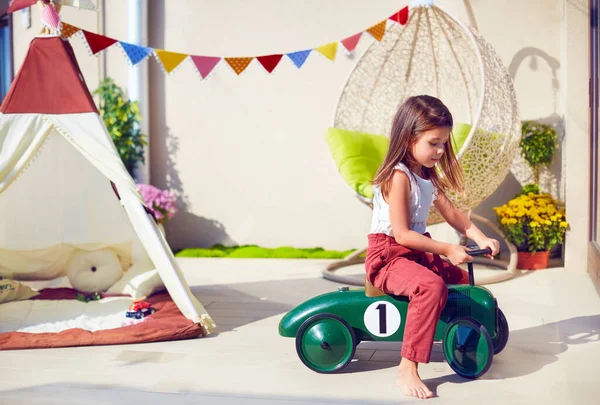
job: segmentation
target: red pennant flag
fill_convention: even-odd
[[[361,37],[362,33],[363,32],[356,34],[341,41],[345,48],[350,52],[354,51]]]
[[[220,57],[216,57],[198,56],[190,55],[191,58],[202,78],[206,78],[214,68],[221,59]]]
[[[396,13],[390,17],[389,18],[389,19],[398,23],[402,25],[404,25],[407,23],[409,15],[409,10],[408,6],[407,6]]]
[[[281,54],[276,54],[272,55],[269,55],[257,57],[256,58],[265,69],[270,73],[273,71],[280,61],[283,55]]]
[[[116,40],[108,37],[86,31],[87,30],[80,30],[83,32],[89,46],[93,54],[95,54],[107,48],[117,42]]]

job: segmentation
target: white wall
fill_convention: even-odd
[[[269,246],[291,245],[346,249],[365,246],[371,211],[356,200],[339,177],[324,140],[324,132],[331,122],[338,97],[355,61],[339,51],[334,63],[314,52],[303,68],[297,69],[286,57],[270,76],[255,60],[239,78],[223,61],[209,80],[201,80],[188,60],[171,75],[165,75],[154,60],[149,60],[150,93],[151,179],[156,186],[171,188],[180,195],[185,207],[166,227],[171,247],[207,246],[217,243],[253,243]],[[149,46],[173,51],[201,55],[238,56],[283,53],[314,47],[352,35],[387,17],[408,3],[403,1],[329,0],[294,1],[256,0],[251,2],[239,0],[152,0],[149,4]],[[513,76],[522,119],[540,119],[561,124],[564,113],[564,73],[565,65],[563,0],[543,0],[491,2],[482,0],[471,0],[473,14],[469,16],[463,0],[446,0],[437,2],[467,23],[474,22],[482,34],[493,46]],[[530,172],[517,157],[517,164],[501,188],[475,211],[493,219],[492,207],[511,198],[523,182],[530,181]],[[108,0],[106,8],[106,35],[126,40],[126,1]],[[88,56],[78,39],[72,41],[89,85],[94,88],[99,76],[98,58]],[[127,80],[127,63],[118,48],[107,51],[107,73],[124,86]],[[560,198],[564,198],[562,150],[543,186]],[[99,26],[93,13],[64,8],[64,20],[96,32]],[[18,67],[31,34],[16,27],[15,38],[18,53],[15,63]],[[364,37],[355,53],[357,58],[374,40]],[[433,232],[443,238],[452,238],[453,234],[439,226]]]

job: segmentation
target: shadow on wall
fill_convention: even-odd
[[[558,108],[559,100],[560,81],[558,76],[558,72],[560,68],[560,61],[550,55],[541,49],[533,47],[526,47],[517,52],[514,56],[508,68],[509,73],[514,82],[518,71],[525,61],[527,62],[530,69],[536,72],[540,70],[540,60],[550,68],[552,77],[551,84],[553,97],[553,112],[549,116],[536,118],[534,121],[553,126],[557,131],[557,137],[558,147],[556,151],[550,167],[540,169],[540,187],[543,191],[551,193],[555,197],[564,201],[562,144],[564,137],[564,120],[560,117]],[[523,185],[534,182],[534,178],[532,170],[521,156],[519,149],[519,153],[515,158],[512,165],[511,171],[517,180]]]
[[[165,75],[157,63],[150,63],[149,68],[150,128],[150,176],[152,184],[163,189],[167,189],[174,193],[177,199],[178,213],[165,225],[168,242],[174,251],[190,247],[209,247],[216,243],[221,243],[227,245],[235,244],[227,234],[222,224],[217,221],[197,216],[190,212],[192,208],[177,169],[177,158],[180,146],[179,138],[171,132],[167,125],[166,108],[166,92]],[[149,32],[149,42],[153,47],[164,49],[165,45],[165,0],[154,0],[148,11],[151,28]]]

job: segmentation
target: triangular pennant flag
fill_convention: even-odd
[[[135,65],[143,60],[152,52],[152,48],[141,46],[136,45],[125,42],[119,42],[128,57],[132,65]]]
[[[265,69],[270,73],[273,71],[280,61],[283,55],[281,54],[273,54],[275,55],[271,55],[261,56],[256,58]]]
[[[305,50],[303,51],[299,51],[287,54],[287,55],[297,67],[297,68],[301,68],[302,66],[305,62],[311,51],[312,50]]]
[[[407,23],[409,15],[409,7],[407,6],[396,13],[390,17],[389,18],[389,19],[398,23],[402,25],[404,25]]]
[[[377,41],[381,41],[385,33],[386,25],[386,20],[384,20],[379,23],[367,29],[367,32],[373,36]]]
[[[327,58],[332,61],[334,61],[337,52],[338,42],[333,42],[328,44],[315,48],[316,51],[320,53]]]
[[[362,33],[363,32],[356,34],[341,41],[344,46],[348,52],[353,52],[356,47],[361,37]]]
[[[231,67],[235,72],[238,75],[242,73],[247,67],[249,65],[253,58],[251,57],[238,57],[234,58],[224,58]]]
[[[202,78],[206,78],[214,68],[221,59],[220,57],[193,56],[190,56],[193,62]]]
[[[117,42],[116,40],[108,37],[89,32],[85,30],[80,30],[83,32],[86,39],[89,47],[93,54],[95,54],[107,48]]]
[[[188,55],[188,54],[177,53],[158,49],[155,49],[155,53],[158,58],[167,72],[168,73],[172,72]]]
[[[80,30],[76,27],[64,22],[62,22],[61,27],[61,37],[65,38],[69,38]]]

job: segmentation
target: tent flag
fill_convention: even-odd
[[[297,67],[297,68],[301,68],[302,66],[305,62],[311,51],[310,49],[308,50],[301,51],[289,53],[287,55]]]
[[[271,55],[261,56],[256,58],[259,62],[265,69],[269,73],[271,73],[276,67],[279,63],[283,55],[281,54],[274,54],[276,55]]]
[[[235,72],[238,76],[239,75],[245,70],[252,60],[254,58],[250,57],[228,58],[224,58],[226,61],[231,67]]]
[[[222,58],[218,57],[214,57],[200,56],[190,55],[191,58],[196,68],[203,79],[207,77]]]
[[[85,30],[81,30],[84,34],[89,48],[94,55],[99,52],[109,47],[118,41],[108,37],[89,32]]]
[[[338,44],[337,42],[333,42],[314,49],[320,53],[327,58],[332,61],[334,61],[337,51]]]
[[[155,54],[162,64],[167,73],[171,73],[188,55],[187,54],[177,53],[159,49],[155,49],[154,52]]]
[[[135,65],[143,60],[152,53],[152,48],[141,46],[136,45],[125,42],[119,42],[124,51],[129,59],[132,65]]]

